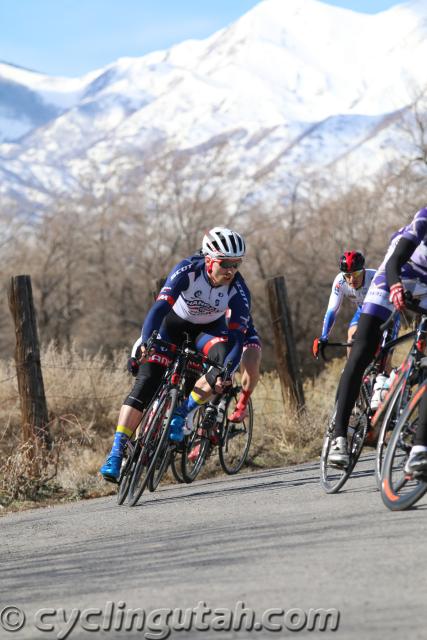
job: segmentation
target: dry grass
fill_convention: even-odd
[[[111,494],[115,489],[99,477],[98,470],[111,444],[119,408],[131,384],[131,378],[125,372],[126,353],[116,353],[112,361],[101,354],[93,356],[58,350],[51,346],[42,353],[42,367],[50,419],[49,425],[54,444],[50,451],[32,448],[20,441],[20,407],[13,362],[0,362],[0,505],[9,509],[17,509],[35,505]],[[337,381],[343,361],[333,361],[314,382],[305,383],[306,411],[299,415],[283,405],[278,377],[271,374],[263,375],[253,396],[255,415],[254,435],[249,458],[249,468],[264,468],[302,462],[316,458],[319,454],[324,426],[333,401]],[[218,473],[217,456],[213,456],[203,475]]]

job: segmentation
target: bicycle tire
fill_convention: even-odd
[[[121,471],[118,485],[117,502],[120,506],[124,503],[127,497],[134,469],[139,457],[141,449],[140,443],[137,438],[133,443],[127,443],[127,448],[126,460]],[[129,449],[131,445],[133,449]]]
[[[154,469],[158,457],[169,434],[169,426],[175,406],[178,392],[176,388],[170,389],[164,387],[158,396],[158,404],[153,414],[148,418],[146,428],[147,429],[142,446],[138,462],[135,469],[129,489],[129,506],[135,506],[140,498],[148,483],[150,476]]]
[[[393,512],[407,509],[416,503],[427,491],[427,482],[421,479],[411,478],[403,471],[413,443],[418,415],[418,409],[421,398],[427,387],[427,381],[424,381],[402,414],[394,429],[386,450],[381,475],[381,495],[384,505]]]
[[[225,417],[221,431],[221,436],[219,448],[219,458],[222,469],[228,475],[233,475],[239,472],[242,467],[246,462],[251,443],[253,431],[253,406],[250,397],[248,403],[248,416],[240,423],[234,423],[229,421],[228,417],[234,411],[237,400],[238,392],[234,388],[227,401],[225,413]],[[240,448],[242,452],[240,456],[237,453]],[[243,438],[239,438],[242,434]],[[240,447],[243,443],[243,448]]]
[[[181,461],[182,451],[176,451],[171,454],[170,467],[173,475],[176,481],[181,484],[185,482],[182,476],[181,467],[182,463]]]
[[[376,450],[375,467],[375,477],[378,490],[381,490],[381,473],[386,449],[392,433],[396,425],[399,418],[412,396],[412,387],[414,386],[407,378],[402,376],[395,388],[392,395],[388,401],[386,409],[379,432]],[[403,398],[401,396],[403,386],[406,387]]]
[[[171,455],[170,449],[167,443],[166,444],[167,449],[162,456],[162,453],[160,453],[157,459],[154,467],[152,473],[150,473],[148,481],[148,488],[150,492],[154,492],[157,488],[161,480],[166,472],[168,467],[170,463]]]
[[[197,412],[193,419],[194,428],[192,433],[184,438],[183,449],[181,460],[181,473],[184,483],[189,484],[194,481],[202,468],[210,450],[211,446],[207,430],[203,428],[203,419],[205,407],[201,407]],[[189,457],[196,447],[200,447],[196,458],[192,461]]]
[[[120,505],[124,503],[128,495],[131,482],[141,451],[141,438],[138,434],[136,438],[127,443],[126,450],[129,454],[125,463],[122,467],[118,485],[117,502]],[[151,410],[155,401],[154,397],[143,415],[140,423],[134,435],[144,431]],[[133,448],[129,451],[132,446]]]
[[[353,470],[356,465],[362,450],[368,427],[368,419],[367,415],[368,407],[362,392],[358,396],[352,415],[353,426],[349,429],[347,438],[349,455],[349,463],[347,467],[339,467],[328,462],[328,458],[331,444],[335,437],[335,427],[336,403],[332,415],[325,432],[320,462],[320,483],[325,492],[329,494],[337,493],[342,488],[349,478]]]

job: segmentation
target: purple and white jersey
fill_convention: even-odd
[[[327,310],[325,314],[321,335],[322,339],[327,339],[332,328],[344,298],[350,299],[355,305],[358,311],[360,310],[365,297],[375,275],[376,271],[372,269],[365,269],[365,276],[361,287],[355,289],[348,284],[343,273],[339,273],[334,280],[331,293],[328,304]]]
[[[415,216],[411,223],[400,229],[394,234],[384,259],[377,271],[376,275],[368,292],[361,312],[379,317],[386,320],[394,308],[389,299],[390,290],[387,282],[386,271],[386,264],[393,253],[399,241],[402,237],[414,243],[415,248],[410,258],[403,266],[400,273],[401,279],[405,289],[411,292],[413,296],[421,299],[423,307],[427,293],[427,208],[422,208]]]
[[[422,208],[415,216],[410,224],[400,229],[392,236],[392,240],[383,262],[377,271],[385,271],[385,265],[401,237],[405,238],[414,243],[416,247],[410,258],[404,267],[405,275],[417,277],[423,282],[427,284],[427,208]]]

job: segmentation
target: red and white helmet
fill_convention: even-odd
[[[365,259],[362,253],[358,251],[348,251],[343,254],[340,258],[339,265],[341,271],[349,273],[363,269],[365,263]]]
[[[245,256],[245,242],[240,234],[225,227],[215,227],[206,233],[203,239],[202,248],[203,253],[213,258],[239,258]]]

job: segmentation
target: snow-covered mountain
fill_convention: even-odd
[[[232,25],[201,41],[186,41],[172,48],[136,58],[125,58],[79,78],[55,78],[0,62],[0,193],[20,201],[23,208],[44,205],[60,194],[78,194],[84,181],[96,190],[100,180],[114,191],[138,165],[162,151],[185,155],[194,168],[211,161],[210,152],[226,147],[228,175],[251,193],[268,185],[275,189],[299,175],[334,165],[349,168],[359,175],[373,173],[397,152],[402,143],[396,124],[404,111],[427,84],[427,0],[413,0],[376,15],[359,14],[311,0],[264,0]]]

